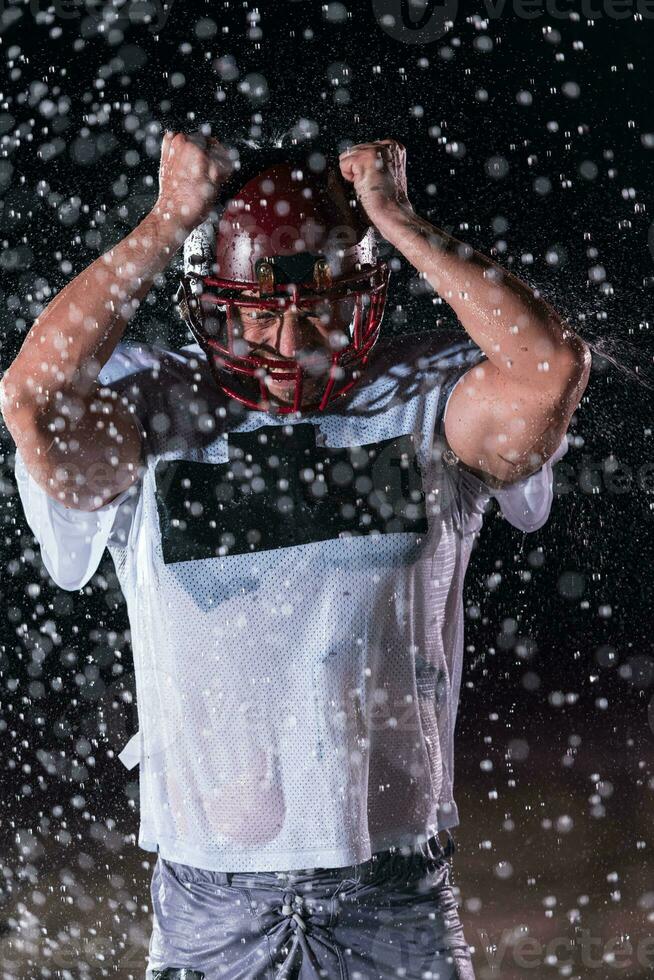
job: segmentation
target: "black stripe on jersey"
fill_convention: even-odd
[[[165,564],[268,550],[357,535],[427,531],[424,488],[412,434],[361,446],[339,448],[317,447],[315,427],[307,423],[292,425],[268,426],[249,432],[230,433],[228,437],[228,462],[217,464],[184,460],[158,462],[155,470],[156,494]]]

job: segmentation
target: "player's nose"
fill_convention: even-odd
[[[278,345],[279,355],[288,358],[296,358],[299,352],[318,349],[323,346],[321,334],[316,327],[302,312],[288,308],[284,314]]]

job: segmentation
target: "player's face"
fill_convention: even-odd
[[[285,361],[297,360],[304,370],[302,404],[309,404],[319,399],[329,378],[329,372],[333,351],[339,351],[350,342],[350,326],[354,312],[354,300],[346,299],[330,304],[288,306],[283,312],[254,307],[234,306],[240,335],[247,345],[250,353],[261,355],[277,362],[282,369]],[[267,385],[270,395],[281,403],[290,404],[294,399],[295,381],[268,380]],[[243,295],[255,295],[249,291]]]

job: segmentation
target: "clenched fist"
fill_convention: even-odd
[[[219,194],[221,186],[233,170],[233,163],[227,149],[215,138],[194,134],[173,133],[167,131],[163,136],[159,172],[159,194],[154,209],[156,213],[171,221],[185,232],[189,232],[208,218]]]
[[[354,185],[355,192],[370,221],[375,225],[389,210],[398,209],[413,210],[407,195],[406,160],[406,148],[394,139],[385,139],[380,141],[357,144],[339,155],[339,164],[343,177]]]

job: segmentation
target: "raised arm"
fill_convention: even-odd
[[[486,355],[486,359],[468,371],[451,395],[444,433],[453,450],[465,465],[495,486],[513,483],[539,469],[559,445],[587,385],[590,369],[590,350],[581,337],[564,325],[555,310],[529,286],[480,253],[416,215],[407,197],[406,152],[402,145],[390,139],[353,147],[339,157],[343,176],[352,181],[368,216],[384,237],[400,251],[453,309],[467,333]]]
[[[120,340],[129,321],[157,275],[163,271],[190,231],[209,216],[220,186],[232,168],[229,152],[216,141],[166,132],[162,141],[158,197],[154,208],[127,237],[83,271],[61,291],[34,322],[18,354],[0,382],[0,408],[6,424],[31,476],[48,494],[70,508],[96,511],[139,478],[142,451],[140,431],[126,402],[98,383],[98,375]]]

